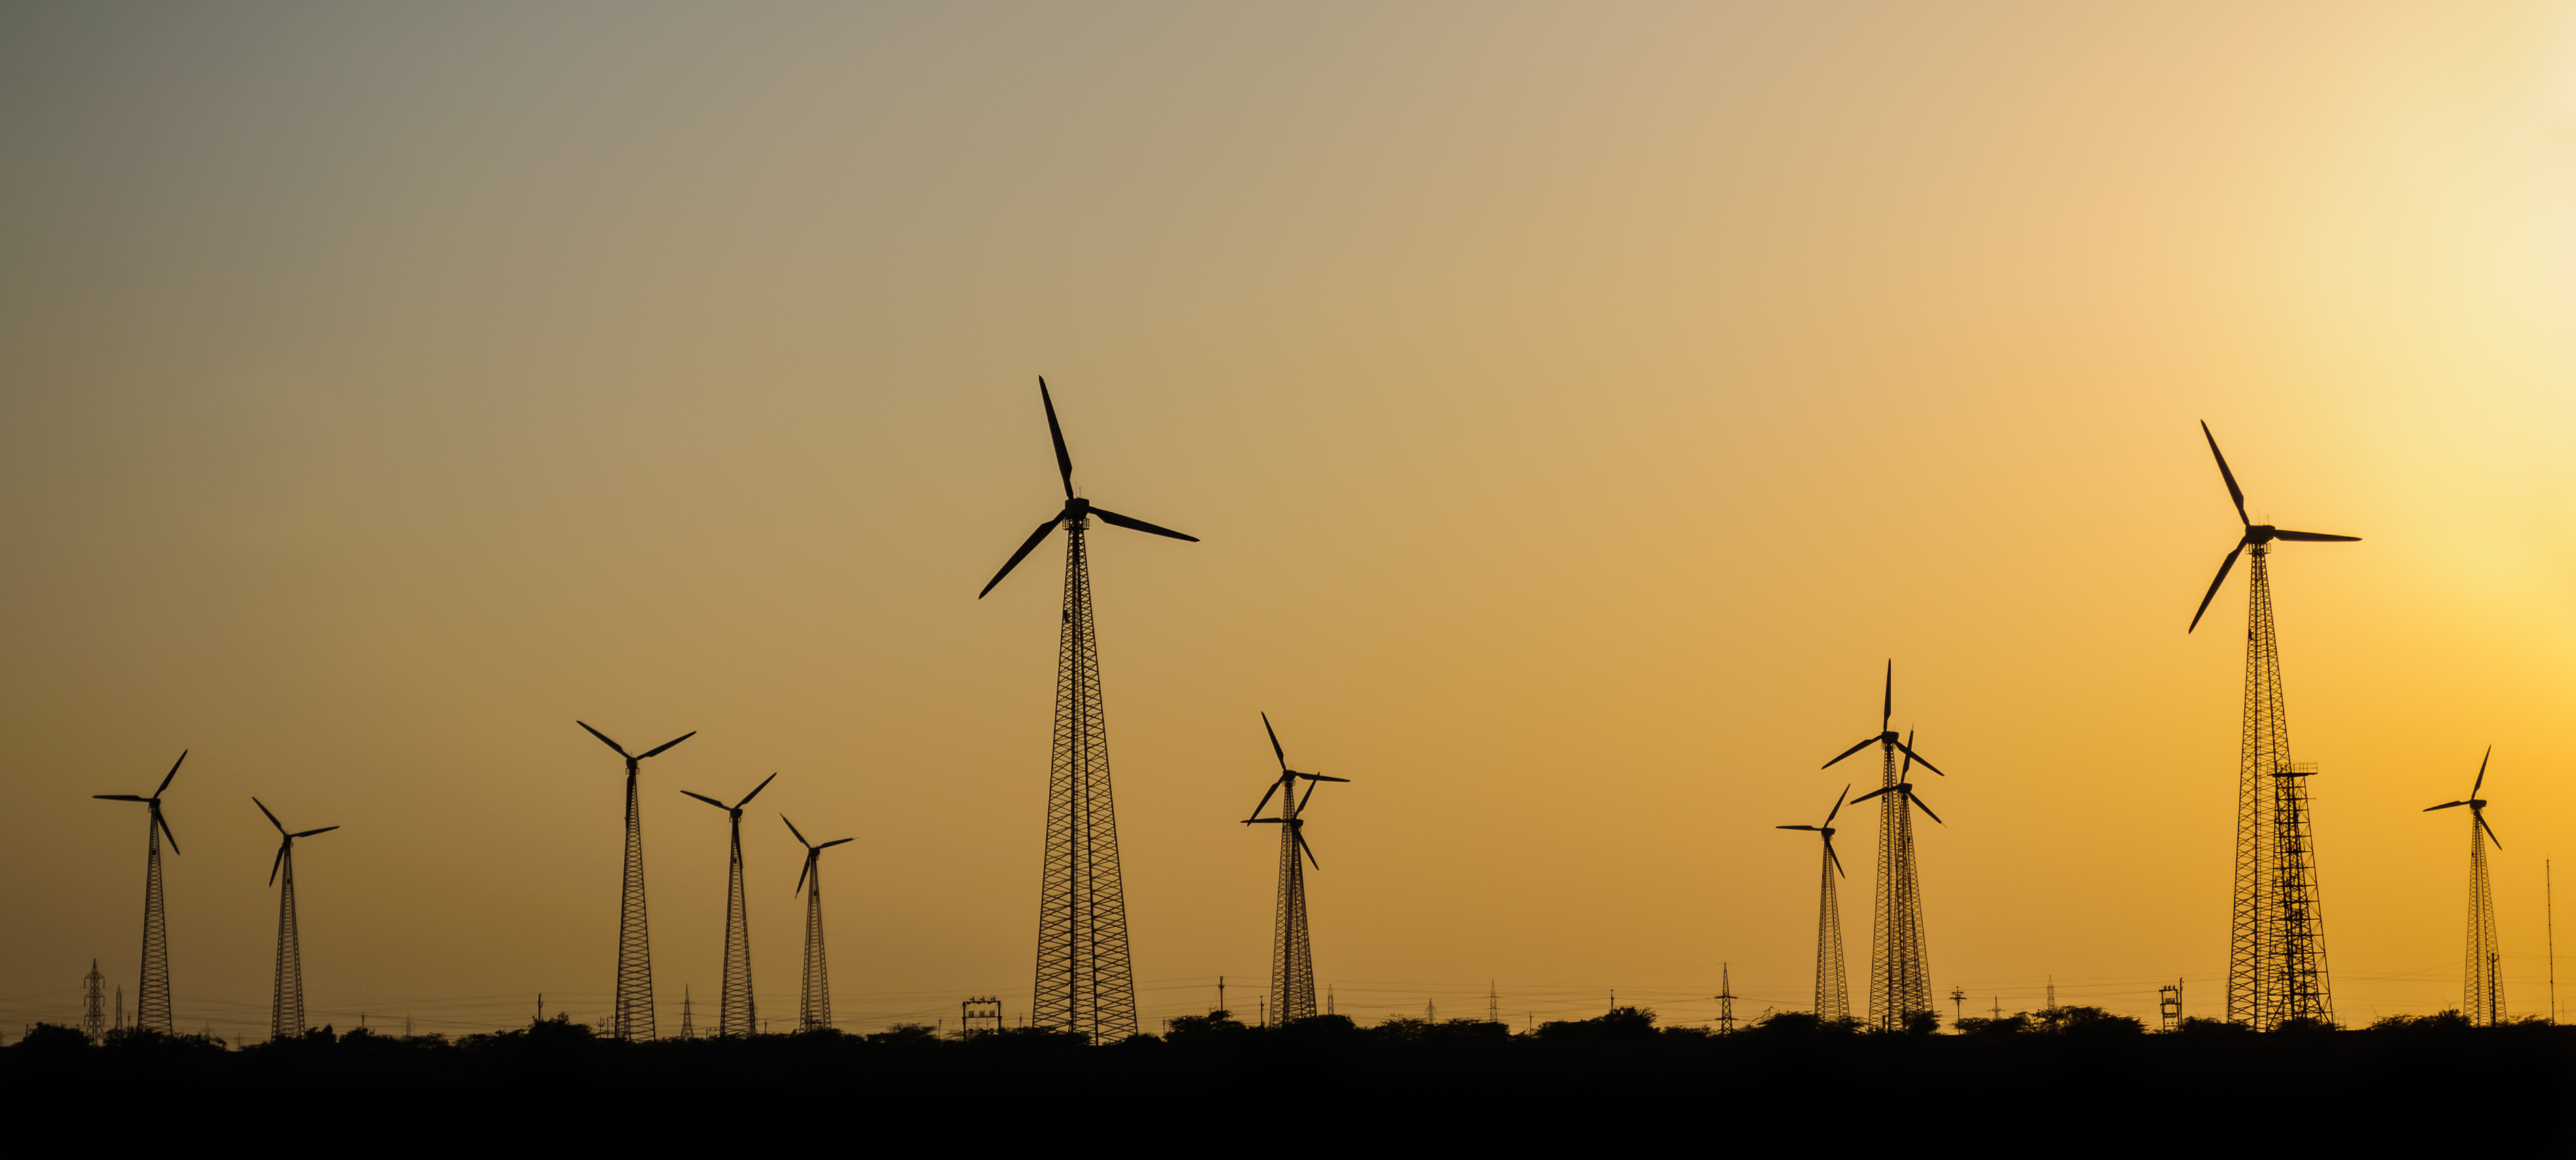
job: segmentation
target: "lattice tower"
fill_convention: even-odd
[[[1087,517],[1075,514],[1062,521],[1067,534],[1066,569],[1042,880],[1032,1022],[1040,1026],[1087,1033],[1095,1044],[1119,1041],[1137,1032],[1135,1000],[1087,560]]]
[[[1850,1018],[1844,951],[1845,946],[1839,913],[1837,871],[1829,845],[1820,857],[1822,871],[1815,967],[1815,989],[1814,1010],[1820,1020],[1837,1021]]]
[[[2248,640],[2236,815],[2226,1012],[2229,1021],[2261,1027],[2271,1026],[2264,1013],[2280,1009],[2279,998],[2270,993],[2279,982],[2277,935],[2270,927],[2280,908],[2274,891],[2275,813],[2282,773],[2291,769],[2284,699],[2268,571],[2269,545],[2256,543],[2250,550]]]
[[[94,958],[92,969],[84,978],[84,1010],[82,1022],[82,1033],[93,1042],[100,1041],[108,1030],[104,978]]]
[[[279,857],[281,904],[273,979],[272,1012],[269,1036],[272,1041],[302,1037],[306,1028],[305,997],[300,960],[300,940],[297,926],[294,870],[291,842],[282,848]]]
[[[2331,1022],[2333,1015],[2323,933],[2324,914],[2318,886],[2312,813],[2307,780],[2314,768],[2295,766],[2274,775],[2273,840],[2269,871],[2274,881],[2267,924],[2271,940],[2265,1014],[2257,1025],[2269,1030],[2295,1019]]]
[[[135,1027],[171,1035],[176,1035],[170,991],[160,834],[161,828],[158,803],[151,806],[141,970],[138,988]]]
[[[1282,795],[1281,856],[1270,985],[1270,1005],[1282,1025],[1317,1014],[1309,931],[1295,785],[1286,781]]]
[[[656,1037],[646,899],[644,860],[639,811],[637,759],[629,758],[626,782],[625,838],[616,978],[612,1019],[612,1037],[624,1040],[649,1040]]]
[[[2495,1026],[2505,1021],[2506,1012],[2501,979],[2499,942],[2490,884],[2485,835],[2476,812],[2472,810],[2469,901],[2469,924],[2464,970],[2465,985],[2462,1011],[2474,1026]]]
[[[822,907],[820,901],[820,880],[819,857],[809,851],[806,925],[800,991],[798,1027],[800,1031],[814,1031],[830,1027],[832,1021],[829,997]]]
[[[1898,753],[1894,742],[1883,743],[1883,784],[1891,791],[1882,794],[1874,923],[1869,1025],[1876,1030],[1901,1031],[1909,1013],[1933,1010],[1928,968],[1928,955],[1911,824],[1911,811],[1905,795],[1892,789],[1899,783]]]
[[[719,1017],[719,1036],[749,1036],[757,1027],[753,987],[739,815],[737,810],[731,820],[731,847],[728,886],[728,904],[724,943],[725,955]]]

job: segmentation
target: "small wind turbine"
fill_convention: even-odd
[[[1892,659],[1884,675],[1881,732],[1856,744],[1824,764],[1826,769],[1875,743],[1882,748],[1882,787],[1851,801],[1882,797],[1872,930],[1871,985],[1868,1022],[1874,1030],[1899,1031],[1915,1013],[1933,1011],[1921,889],[1914,848],[1909,802],[1939,823],[1937,815],[1915,795],[1907,774],[1918,761],[1939,776],[1947,775],[1911,748],[1911,732],[1901,738],[1892,728]]]
[[[1815,1009],[1818,1019],[1832,1022],[1849,1018],[1848,992],[1844,966],[1844,944],[1840,925],[1837,877],[1845,875],[1833,848],[1834,820],[1848,798],[1850,788],[1848,784],[1821,826],[1796,825],[1775,827],[1784,830],[1818,832],[1822,840],[1823,856],[1816,960]]]
[[[1070,456],[1042,376],[1041,393],[1065,496],[1065,504],[1061,511],[1037,527],[979,593],[979,599],[990,591],[1058,526],[1078,529],[1078,522],[1086,515],[1095,515],[1108,524],[1190,542],[1199,542],[1195,537],[1094,506],[1088,499],[1077,496],[1071,482]]]
[[[1284,750],[1264,712],[1261,716],[1280,771],[1245,824],[1274,823],[1283,825],[1270,1004],[1284,1025],[1316,1014],[1310,935],[1300,853],[1304,853],[1305,863],[1320,867],[1302,834],[1302,811],[1320,782],[1345,782],[1349,779],[1296,771],[1285,765]],[[1264,819],[1257,816],[1275,794],[1282,802],[1281,816]],[[1301,777],[1309,782],[1305,794],[1299,795],[1294,784]]]
[[[283,882],[272,1001],[271,1041],[298,1038],[305,1034],[304,993],[300,963],[300,937],[297,924],[292,846],[295,840],[341,828],[337,825],[290,833],[256,796],[253,801],[281,835],[281,844],[272,865],[271,886]]]
[[[149,813],[147,825],[148,848],[146,894],[141,973],[138,990],[136,1027],[168,1034],[176,1034],[169,989],[166,930],[160,848],[161,838],[168,837],[173,855],[181,850],[163,815],[161,798],[188,754],[184,750],[152,795],[92,795],[97,799],[147,803]]]
[[[2227,554],[2186,632],[2193,630],[2240,555],[2247,547],[2262,548],[2274,540],[2312,542],[2358,542],[2358,537],[2287,530],[2268,525],[2253,525],[2247,515],[2243,493],[2204,421],[2204,435],[2215,457],[2244,529],[2240,542]]]
[[[795,890],[805,893],[808,907],[798,1030],[803,1031],[823,1030],[831,1026],[823,919],[820,898],[820,856],[825,849],[855,840],[849,837],[816,844],[804,839],[800,831],[782,814],[782,820],[806,850],[806,857]]]
[[[622,883],[617,974],[610,1031],[615,1038],[630,1040],[655,1038],[649,942],[641,830],[637,788],[640,761],[657,755],[694,736],[695,730],[638,755],[628,753],[621,745],[598,730],[577,720],[580,726],[624,758],[626,773],[625,846]]]
[[[2471,811],[2470,906],[2466,961],[2464,965],[2464,1011],[2473,1025],[2494,1027],[2505,1019],[2505,1010],[2502,990],[2499,945],[2485,846],[2490,839],[2501,849],[2501,844],[2482,815],[2488,801],[2478,796],[2493,748],[2489,746],[2480,766],[2470,797],[2426,808],[2425,813],[2466,805]]]
[[[1914,793],[1912,783],[1904,778],[1910,771],[1910,765],[1922,759],[1915,756],[1909,747],[1914,733],[1909,729],[1904,742],[1898,743],[1897,748],[1906,754],[1897,782],[1851,799],[1851,803],[1855,804],[1883,794],[1895,793],[1922,810],[1938,824],[1946,824]],[[1929,768],[1933,768],[1928,761],[1922,761]]]
[[[740,801],[729,807],[715,799],[683,789],[685,795],[729,812],[731,832],[723,985],[720,997],[719,1037],[751,1035],[757,1025],[752,983],[740,826],[744,807],[778,775],[773,773]]]

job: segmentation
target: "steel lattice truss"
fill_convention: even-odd
[[[1881,1030],[1902,1030],[1908,1014],[1932,1010],[1926,939],[1908,799],[1904,792],[1883,792],[1881,800],[1876,891],[1874,909],[1869,1026]],[[1897,791],[1900,781],[1897,746],[1892,741],[1883,745],[1884,788]]]
[[[274,973],[270,1038],[275,1040],[301,1037],[306,1030],[305,997],[300,960],[300,939],[297,927],[294,870],[290,846],[281,849],[279,856],[281,903]]]
[[[2249,552],[2249,628],[2234,853],[2227,1019],[2266,1030],[2295,1019],[2333,1019],[2306,773],[2292,762],[2268,563],[2270,545],[2258,543]]]
[[[1835,1021],[1848,1019],[1850,1014],[1844,957],[1844,938],[1840,920],[1837,875],[1838,869],[1829,848],[1820,860],[1822,878],[1815,969],[1815,1012],[1820,1020]]]
[[[1295,788],[1292,783],[1282,796],[1281,857],[1270,986],[1272,1017],[1282,1026],[1318,1013],[1309,931]]]
[[[2491,889],[2482,819],[2473,811],[2471,830],[2469,924],[2464,971],[2464,1001],[2462,1009],[2474,1026],[2495,1026],[2505,1021],[2506,1011],[2501,978],[2500,950]]]
[[[732,819],[731,848],[728,887],[728,904],[724,944],[725,953],[719,1017],[719,1036],[749,1036],[758,1030],[753,992],[742,855],[738,816]]]
[[[612,1021],[612,1036],[626,1040],[647,1040],[656,1038],[646,900],[644,860],[637,790],[637,774],[631,759],[626,780],[625,840],[616,977]]]
[[[1115,1042],[1138,1031],[1087,558],[1087,518],[1075,513],[1065,518],[1066,571],[1041,891],[1039,942],[1035,973],[1033,1025],[1087,1033],[1095,1043]]]
[[[149,840],[142,952],[135,1027],[165,1034],[176,1034],[171,1002],[159,819],[155,806]]]
[[[820,901],[819,859],[809,858],[809,873],[806,922],[799,1004],[799,1031],[810,1031],[828,1028],[831,1024],[822,905]]]

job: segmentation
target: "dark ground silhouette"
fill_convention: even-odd
[[[1175,1020],[1168,1033],[1092,1049],[1080,1037],[1026,1029],[947,1039],[915,1026],[862,1036],[832,1032],[624,1045],[559,1017],[510,1032],[449,1039],[327,1032],[231,1052],[212,1040],[125,1032],[94,1048],[68,1028],[44,1028],[0,1052],[0,1087],[16,1118],[94,1117],[101,1126],[157,1116],[197,1128],[224,1123],[447,1134],[534,1133],[586,1141],[699,1139],[745,1122],[773,1141],[1076,1137],[1106,1147],[1178,1135],[1263,1151],[1290,1111],[1310,1145],[1541,1140],[1614,1147],[1902,1143],[2013,1154],[2302,1152],[2321,1144],[2467,1142],[2499,1156],[2570,1151],[2576,1030],[2529,1022],[2481,1030],[2452,1015],[2388,1020],[2364,1030],[2309,1029],[2260,1035],[2198,1019],[2176,1034],[2146,1034],[2135,1019],[2069,1006],[1965,1023],[1962,1034],[1874,1034],[1785,1013],[1730,1035],[1656,1026],[1653,1012],[1627,1008],[1522,1034],[1485,1021],[1394,1019],[1366,1028],[1332,1015],[1265,1030],[1219,1015]]]

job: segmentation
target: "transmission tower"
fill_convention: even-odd
[[[300,940],[297,928],[292,850],[294,840],[338,829],[337,825],[289,834],[266,805],[254,797],[254,803],[281,834],[281,845],[273,862],[270,883],[281,887],[281,905],[273,982],[272,1013],[269,1035],[271,1041],[301,1037],[305,1031],[305,999],[300,960]]]
[[[636,756],[598,730],[580,721],[576,723],[619,754],[625,762],[625,837],[616,980],[610,1035],[621,1040],[647,1040],[655,1038],[655,1025],[643,854],[637,786],[640,761],[657,755],[694,736],[694,730]]]
[[[2237,793],[2226,1018],[2264,1031],[2295,1019],[2332,1020],[2306,776],[2315,770],[2292,762],[2268,562],[2275,541],[2352,542],[2356,537],[2294,531],[2250,523],[2241,490],[2205,422],[2203,431],[2244,529],[2241,540],[2225,558],[2186,632],[2195,627],[2241,553],[2251,550],[2246,668]]]
[[[1138,1029],[1087,556],[1089,516],[1111,525],[1193,542],[1196,538],[1099,508],[1074,493],[1069,453],[1043,379],[1041,393],[1065,496],[1063,509],[1036,528],[983,589],[987,594],[1052,531],[1061,526],[1066,532],[1066,570],[1064,582],[1033,1005],[1036,1024],[1087,1034],[1094,1043],[1112,1042],[1135,1034]]]
[[[2482,815],[2488,801],[2479,796],[2492,746],[2481,764],[2470,798],[2426,808],[2425,813],[2465,805],[2470,809],[2471,825],[2468,938],[2464,966],[2464,998],[2462,1011],[2474,1026],[2496,1026],[2505,1020],[2505,1006],[2502,990],[2499,944],[2489,876],[2486,842],[2493,838],[2500,849],[2501,844]]]
[[[93,795],[98,799],[146,803],[148,809],[147,832],[147,872],[142,954],[135,1027],[170,1035],[176,1034],[171,1004],[160,843],[167,836],[173,855],[181,851],[164,817],[161,799],[187,754],[184,750],[152,795]]]
[[[84,978],[84,1009],[81,1032],[93,1043],[101,1041],[108,1030],[104,978],[94,958],[92,969]]]
[[[807,898],[807,917],[801,978],[798,1029],[802,1031],[824,1030],[832,1025],[826,964],[823,915],[820,899],[820,855],[828,848],[854,840],[847,838],[815,844],[804,839],[800,831],[782,814],[782,820],[808,852],[797,885]]]
[[[116,989],[114,1011],[114,1030],[123,1031],[128,1025],[126,1019],[126,1007],[121,984]]]
[[[1282,1025],[1316,1015],[1316,998],[1303,871],[1315,858],[1302,833],[1302,812],[1317,787],[1326,781],[1347,783],[1348,779],[1295,771],[1285,765],[1284,751],[1264,713],[1262,719],[1280,771],[1245,824],[1280,823],[1280,862],[1268,1009],[1277,1011]],[[1267,818],[1257,816],[1275,795],[1281,800],[1280,816]],[[1310,782],[1302,796],[1297,792],[1296,781],[1302,778]]]
[[[1489,979],[1489,992],[1488,1023],[1500,1023],[1498,986],[1495,981]]]
[[[1733,1007],[1734,997],[1731,991],[1731,964],[1722,964],[1721,991],[1716,997],[1720,1004],[1718,1022],[1722,1033],[1732,1033],[1736,1020]]]
[[[744,806],[778,776],[774,772],[732,807],[701,794],[683,790],[684,795],[729,812],[731,837],[725,936],[725,956],[718,1031],[720,1037],[749,1036],[757,1025],[753,992],[740,826]]]
[[[692,1004],[689,987],[684,983],[683,1009],[679,1037],[684,1040],[695,1039]]]
[[[1850,1017],[1844,959],[1844,940],[1839,917],[1838,878],[1844,874],[1832,845],[1832,836],[1838,831],[1831,825],[1848,797],[1848,784],[1821,826],[1781,826],[1777,829],[1819,832],[1824,850],[1820,861],[1820,903],[1814,977],[1814,1010],[1820,1021],[1841,1021]]]
[[[1911,1014],[1935,1011],[1929,982],[1928,951],[1909,803],[1940,823],[1940,819],[1914,794],[1912,784],[1904,778],[1918,761],[1938,775],[1947,776],[1911,749],[1911,732],[1903,740],[1887,726],[1892,717],[1892,659],[1887,669],[1880,733],[1857,744],[1826,764],[1826,768],[1875,743],[1883,749],[1883,786],[1852,801],[1882,798],[1873,919],[1871,977],[1868,1022],[1873,1030],[1901,1031]]]

